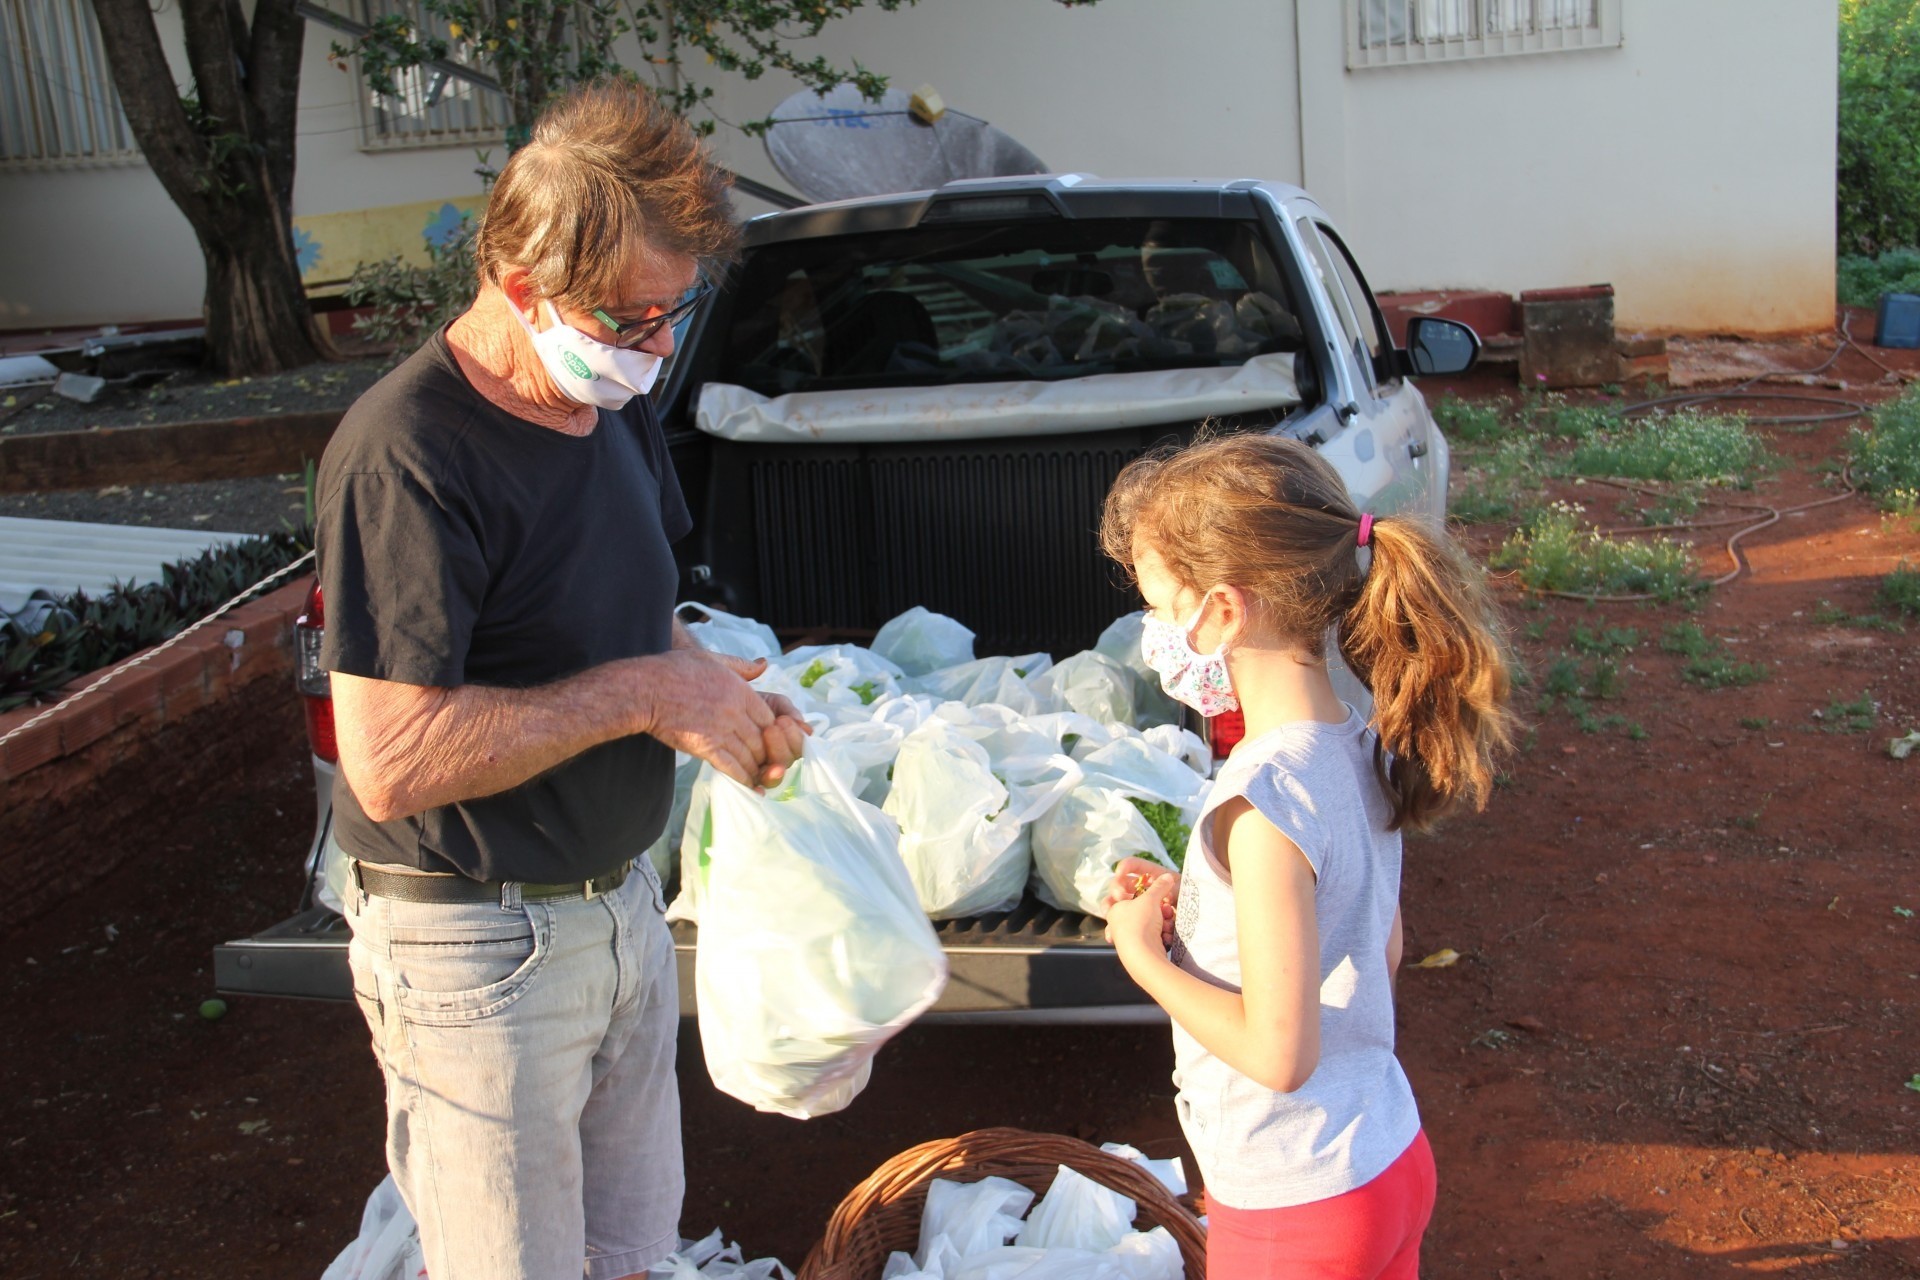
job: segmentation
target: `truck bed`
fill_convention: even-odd
[[[1137,1022],[1165,1017],[1127,976],[1103,938],[1104,922],[1094,917],[1055,910],[1029,895],[1011,912],[934,924],[950,964],[950,982],[927,1019],[935,1021]],[[318,905],[256,935],[215,947],[215,986],[222,994],[346,1000],[352,996],[347,959],[349,927],[338,913]],[[691,924],[672,924],[678,962],[681,1011],[684,1017],[695,1014],[694,963],[698,930]]]

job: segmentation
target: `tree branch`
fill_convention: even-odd
[[[235,30],[237,0],[178,0],[188,60],[194,80],[194,95],[206,115],[217,118],[228,132],[245,132],[249,125],[249,105],[241,85],[241,63],[245,47],[243,26]]]
[[[204,217],[207,206],[200,177],[211,162],[209,151],[189,120],[146,0],[95,0],[95,10],[106,56],[131,129],[156,177],[191,222]]]
[[[291,212],[295,165],[295,139],[302,55],[306,24],[291,0],[256,0],[247,71],[247,89],[256,109],[260,132],[255,140],[264,148],[266,165],[282,205]]]

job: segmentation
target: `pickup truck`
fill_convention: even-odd
[[[677,548],[683,597],[756,618],[791,640],[857,639],[914,604],[956,617],[976,632],[979,655],[1080,651],[1137,601],[1099,554],[1094,535],[1105,491],[1128,460],[1169,436],[1189,440],[1204,419],[1217,430],[1278,432],[1309,442],[1336,466],[1363,509],[1444,519],[1450,453],[1411,378],[1465,372],[1479,355],[1478,337],[1454,320],[1414,317],[1399,348],[1353,256],[1324,211],[1300,188],[1258,181],[1106,181],[1079,174],[952,182],[940,189],[795,208],[748,221],[742,264],[689,321],[655,400],[696,528]],[[1163,1017],[1122,972],[1097,919],[1059,912],[1029,897],[1012,913],[939,923],[952,977],[932,1020],[1127,1022]],[[322,902],[335,754],[326,673],[317,664],[324,605],[316,587],[297,633],[319,812],[296,915],[256,935],[215,948],[216,986],[225,993],[347,999],[346,924]],[[692,1013],[694,926],[676,923],[684,1013]],[[1233,725],[1205,725],[1217,756],[1232,748]]]

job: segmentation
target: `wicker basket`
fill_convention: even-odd
[[[1187,1280],[1202,1280],[1205,1274],[1205,1233],[1195,1218],[1147,1170],[1077,1139],[1010,1128],[991,1128],[925,1143],[894,1156],[854,1188],[835,1209],[822,1236],[802,1266],[798,1280],[878,1280],[890,1252],[916,1250],[928,1184],[937,1177],[966,1183],[997,1175],[1023,1184],[1041,1196],[1049,1188],[1062,1164],[1137,1202],[1136,1228],[1166,1227],[1180,1248]]]

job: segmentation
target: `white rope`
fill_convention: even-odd
[[[120,675],[158,656],[237,606],[266,586],[285,576],[313,559],[314,552],[309,550],[293,561],[270,574],[164,642],[111,669],[90,684],[0,736],[0,747],[90,694],[105,686]]]

